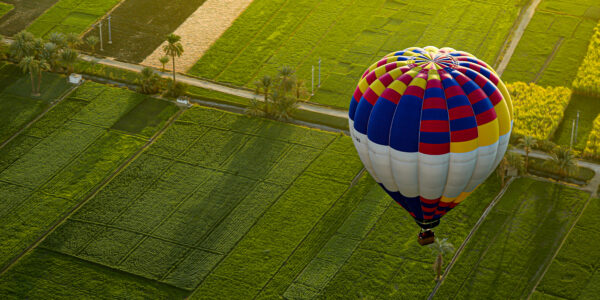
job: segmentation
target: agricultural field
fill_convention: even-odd
[[[253,2],[223,35],[187,73],[209,79],[253,88],[255,80],[265,75],[273,76],[282,65],[294,66],[299,78],[305,80],[310,90],[311,69],[321,59],[321,75],[322,85],[310,100],[321,104],[347,109],[351,94],[360,76],[370,64],[390,52],[416,45],[430,45],[455,47],[472,53],[480,58],[493,64],[497,57],[521,8],[526,1],[490,1],[486,3],[465,0],[448,2],[439,0],[433,1],[393,1],[379,0],[366,2],[349,0],[339,1],[330,0],[324,1],[310,0],[294,1],[272,0],[258,0]]]
[[[578,93],[585,95],[600,97],[600,81],[598,78],[600,74],[600,64],[598,60],[600,57],[600,23],[594,28],[594,33],[589,44],[586,56],[578,70],[577,75],[573,83],[573,89]]]
[[[558,254],[552,261],[544,277],[540,282],[532,296],[532,299],[546,299],[550,298],[565,299],[591,299],[595,298],[599,291],[598,280],[598,255],[600,254],[595,246],[600,237],[600,233],[597,226],[600,219],[600,199],[591,199],[586,209],[581,217],[575,225]]]
[[[165,37],[180,26],[205,0],[190,0],[182,1],[160,0],[126,0],[111,13],[112,44],[107,44],[108,38],[107,22],[104,22],[103,29],[104,51],[99,52],[103,55],[125,61],[137,63],[141,62],[165,41]],[[99,36],[98,28],[94,28],[85,36]]]
[[[56,4],[46,11],[32,23],[27,28],[28,31],[39,37],[44,37],[53,32],[81,34],[92,25],[114,6],[120,2],[120,0],[59,0]]]
[[[173,104],[163,105],[161,100],[152,100],[129,91],[117,88],[109,88],[98,84],[86,83],[57,105],[17,137],[0,149],[0,192],[4,197],[1,206],[2,216],[0,224],[1,255],[0,266],[4,267],[17,255],[33,243],[71,210],[86,199],[87,195],[107,176],[142,147],[158,128],[157,123],[163,124],[177,110]],[[121,120],[129,118],[138,108],[152,113],[145,116],[146,121],[143,125],[123,126]],[[145,106],[162,107],[162,109],[144,109]],[[144,123],[139,116],[135,121]]]
[[[44,73],[41,90],[44,91],[40,97],[30,97],[31,86],[28,75],[24,75],[16,65],[0,62],[0,145],[16,133],[48,107],[71,88],[67,83],[65,77],[49,73]]]
[[[565,87],[544,87],[531,83],[516,82],[507,84],[507,88],[510,92],[514,109],[513,110],[514,125],[513,134],[531,136],[539,140],[551,139],[563,119],[563,113],[568,105],[570,105],[571,95],[571,90]]]
[[[542,0],[518,45],[502,77],[505,82],[521,81],[528,82],[533,82],[543,86],[561,86],[570,87],[585,56],[595,27],[600,18],[600,4],[594,0],[576,0],[572,1],[550,0]]]
[[[26,28],[33,21],[45,12],[49,8],[59,0],[38,0],[34,1],[28,0],[2,0],[0,3],[0,11],[4,11],[5,13],[0,12],[0,34],[7,36],[11,36]],[[7,12],[8,5],[13,7]]]
[[[591,196],[587,193],[559,185],[527,178],[522,178],[514,181],[469,242],[436,295],[439,299],[504,299],[527,298],[539,280],[543,270],[549,263],[562,241],[569,233],[569,238],[581,239],[577,232],[568,232]],[[561,284],[550,280],[556,287]],[[587,243],[582,240],[579,245],[583,246]],[[570,289],[570,293],[576,294],[576,290]],[[584,249],[592,249],[588,244]],[[576,254],[579,258],[586,255]],[[564,246],[560,251],[565,251]],[[546,280],[546,275],[542,280]]]
[[[586,146],[584,150],[584,156],[596,159],[600,158],[600,112],[593,123],[593,128],[592,128],[587,141]]]
[[[552,140],[557,144],[566,145],[568,146],[570,143],[572,127],[572,122],[577,119],[577,115],[579,112],[579,119],[576,140],[573,144],[574,149],[584,150],[589,136],[592,131],[594,119],[600,116],[600,107],[598,98],[591,97],[574,94],[572,96],[568,106],[564,111],[564,115],[563,120],[557,129]]]
[[[0,2],[0,18],[2,17],[9,12],[14,8],[14,5],[2,2]]]

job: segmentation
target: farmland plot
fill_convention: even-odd
[[[522,178],[514,181],[502,198],[477,231],[466,247],[438,292],[437,297],[445,299],[493,298],[503,299],[527,297],[541,275],[541,270],[547,265],[588,199],[590,194],[570,188],[546,182],[542,182],[527,178]]]
[[[34,1],[28,0],[3,0],[3,2],[13,7],[12,9],[4,14],[0,12],[0,34],[7,36],[11,36],[26,28],[30,23],[44,13],[49,8],[59,0],[38,0]],[[1,7],[0,11],[2,11]]]
[[[312,69],[321,58],[322,85],[311,100],[323,104],[347,109],[349,99],[348,92],[353,90],[360,76],[368,66],[385,54],[411,46],[425,46],[430,45],[456,47],[474,54],[483,60],[493,63],[524,1],[490,1],[486,3],[465,0],[448,2],[440,1],[412,1],[402,2],[378,0],[369,2],[348,0],[340,1],[319,1],[313,0],[291,1],[257,1],[253,2],[237,20],[188,72],[192,75],[242,86],[252,87],[254,81],[264,75],[273,75],[283,64],[297,68],[298,77],[309,83]]]
[[[129,91],[86,83],[70,98],[60,103],[18,137],[0,149],[0,182],[2,182],[2,195],[11,200],[2,202],[2,217],[0,222],[1,258],[0,264],[4,265],[33,242],[55,222],[83,199],[98,183],[142,146],[147,138],[118,132],[108,129],[126,113],[145,99]]]

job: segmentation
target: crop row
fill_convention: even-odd
[[[590,13],[595,10],[592,2],[585,0],[578,0],[566,2],[551,0],[543,0],[539,5],[537,10],[527,27],[503,75],[503,79],[508,82],[519,81],[534,82],[544,86],[563,86],[570,87],[572,82],[583,59],[595,26],[600,18],[600,14]]]
[[[74,33],[78,34],[82,33],[119,2],[119,0],[60,0],[28,26],[27,30],[37,36],[43,37],[52,32],[70,33]]]
[[[571,98],[571,90],[564,87],[542,87],[532,83],[528,84],[521,82],[517,82],[506,85],[511,95],[513,103],[514,131],[516,134],[530,136],[540,140],[550,139],[554,134],[563,118],[563,114]]]
[[[540,269],[546,266],[577,217],[581,212],[590,194],[559,185],[527,178],[521,178],[514,181],[467,244],[444,284],[438,292],[438,296],[448,298],[522,298],[528,296],[541,275]]]
[[[600,97],[600,30],[600,22],[595,28],[588,47],[586,55],[581,64],[577,72],[577,76],[573,82],[573,88],[575,92],[590,96]]]
[[[552,262],[536,290],[537,293],[542,293],[548,295],[561,297],[567,299],[590,299],[595,297],[599,287],[597,281],[599,264],[598,263],[598,257],[599,253],[597,243],[600,233],[598,229],[598,222],[600,214],[600,203],[599,199],[591,199],[589,203],[578,222],[570,233],[564,244]]]

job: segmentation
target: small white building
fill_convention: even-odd
[[[78,85],[81,84],[82,80],[82,75],[80,74],[72,73],[69,77],[69,83]]]

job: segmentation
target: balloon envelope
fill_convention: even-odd
[[[512,106],[510,96],[503,82],[490,66],[468,53],[448,48],[438,48],[430,46],[423,48],[414,47],[391,53],[370,67],[362,76],[351,100],[349,112],[349,128],[357,151],[366,169],[394,200],[407,210],[422,228],[432,228],[438,224],[441,217],[462,201],[493,172],[503,157],[507,148],[512,127]]]

